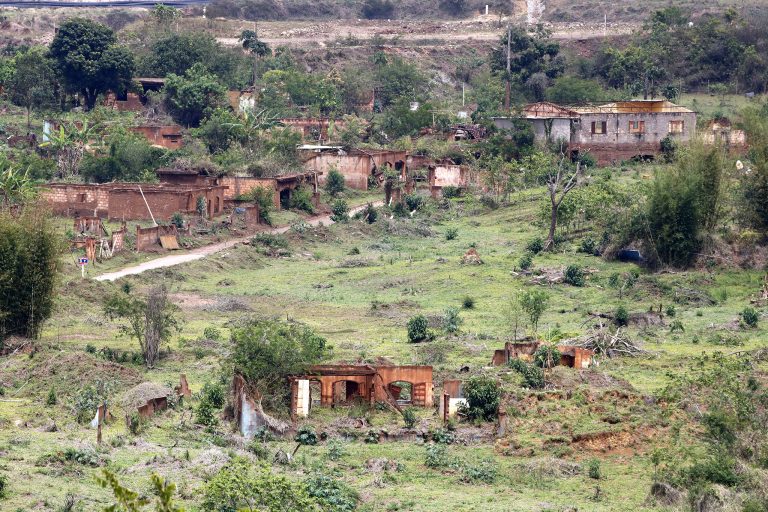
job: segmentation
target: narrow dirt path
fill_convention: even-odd
[[[103,274],[93,278],[98,281],[112,281],[130,275],[135,275],[150,270],[178,265],[198,260],[210,255],[230,248],[250,238],[246,237],[222,242],[194,249],[184,254],[166,256],[154,259],[141,264],[125,268],[118,271]],[[309,225],[314,226],[321,224],[332,224],[330,215],[311,218],[306,221]],[[267,233],[280,234],[287,232],[291,226],[283,226],[262,231]],[[350,209],[350,216],[363,210],[367,205],[363,205]],[[374,207],[379,207],[383,205],[383,201],[373,202]]]

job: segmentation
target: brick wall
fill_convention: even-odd
[[[163,226],[157,226],[146,228],[142,228],[137,225],[136,228],[136,252],[142,252],[159,244],[160,240],[160,236],[170,235],[177,236],[177,229],[175,225]]]
[[[106,216],[109,206],[109,185],[65,184],[48,184],[40,191],[41,198],[45,200],[56,214],[70,216],[89,216],[93,215],[101,217]]]

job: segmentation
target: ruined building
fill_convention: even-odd
[[[372,405],[376,402],[387,402],[395,406],[406,405],[429,407],[433,406],[433,370],[431,366],[340,365],[318,365],[310,368],[306,375],[293,377],[291,381],[291,412],[293,417],[307,417],[313,406],[331,406],[349,404],[356,402],[368,403]]]
[[[547,102],[529,104],[523,109],[521,117],[531,123],[536,142],[543,144],[564,141],[571,156],[586,153],[591,154],[599,165],[608,165],[635,158],[651,159],[660,154],[662,140],[669,137],[676,142],[685,142],[694,138],[696,126],[696,112],[664,100],[633,100],[590,106],[566,107]],[[494,122],[498,128],[507,129],[512,127],[512,118],[495,118]]]

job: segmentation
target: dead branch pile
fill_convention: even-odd
[[[584,348],[594,351],[597,354],[603,354],[610,358],[621,356],[627,356],[634,357],[651,354],[650,352],[642,349],[638,343],[631,340],[629,336],[619,326],[614,333],[606,326],[602,324],[600,326],[579,337],[564,341],[562,344]]]

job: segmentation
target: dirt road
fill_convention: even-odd
[[[139,274],[149,270],[168,267],[186,263],[198,260],[210,255],[230,248],[249,239],[249,237],[231,240],[194,249],[186,253],[177,255],[171,255],[154,259],[150,261],[122,269],[118,271],[103,274],[93,278],[98,281],[113,281],[126,276]],[[321,224],[333,224],[329,215],[311,218],[307,220],[308,224],[314,226]],[[278,234],[287,232],[291,226],[281,226],[283,227],[272,228],[263,232]],[[350,216],[362,210],[367,206],[363,205],[350,209]],[[374,206],[379,207],[383,205],[383,201],[373,202]]]

